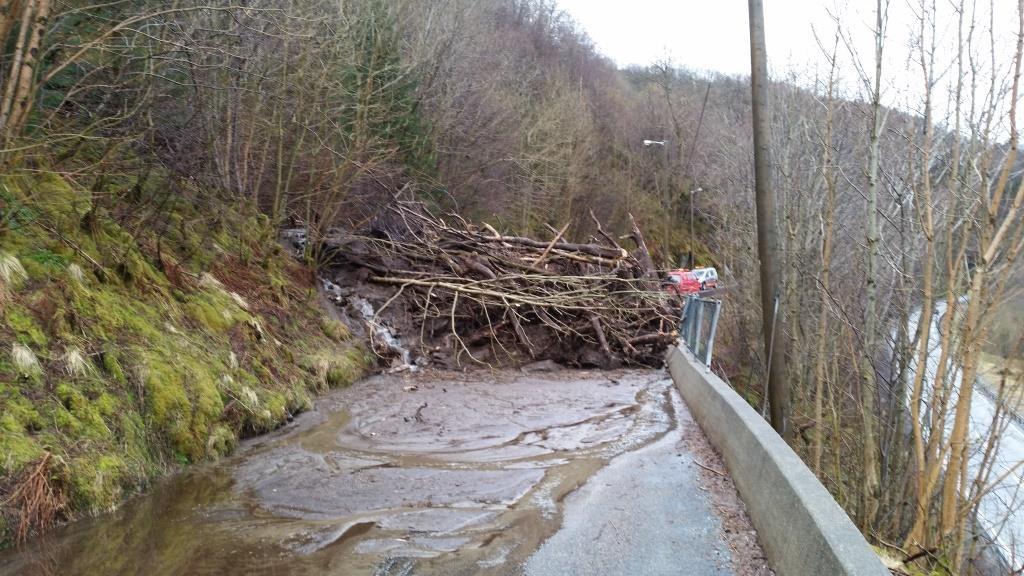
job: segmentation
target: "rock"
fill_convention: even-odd
[[[549,359],[526,364],[520,367],[520,370],[524,373],[537,373],[557,371],[564,368],[552,360]]]

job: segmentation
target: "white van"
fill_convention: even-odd
[[[717,270],[713,267],[706,267],[704,268],[696,268],[692,270],[692,272],[700,283],[701,290],[712,289],[717,287],[718,277]]]

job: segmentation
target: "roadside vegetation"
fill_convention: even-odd
[[[1024,297],[1016,296],[1007,299],[1000,307],[1000,311],[992,320],[989,334],[981,355],[979,371],[982,377],[981,383],[993,394],[1004,399],[1008,409],[1014,411],[1018,417],[1024,417]]]
[[[310,406],[316,394],[334,386],[344,386],[363,375],[370,362],[364,347],[351,339],[345,326],[324,316],[309,272],[284,253],[267,218],[253,211],[210,195],[198,195],[163,175],[150,174],[146,182],[127,179],[105,185],[101,195],[49,170],[22,170],[0,177],[0,189],[7,209],[0,237],[0,293],[4,314],[0,335],[6,349],[0,359],[0,503],[2,539],[19,539],[58,520],[114,507],[125,497],[177,466],[223,456],[243,437],[273,429]]]

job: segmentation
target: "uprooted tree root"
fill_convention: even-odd
[[[59,482],[55,480],[56,469],[55,460],[51,453],[47,452],[28,467],[14,480],[9,495],[0,502],[0,506],[13,518],[15,524],[14,539],[16,543],[23,543],[33,533],[41,533],[53,526],[67,509],[67,496]]]
[[[633,223],[631,238],[636,247],[631,254],[591,214],[598,234],[587,243],[565,242],[563,232],[552,228],[552,239],[542,240],[501,234],[489,225],[473,226],[458,216],[434,217],[421,204],[396,199],[381,209],[368,227],[354,234],[337,234],[324,240],[324,252],[342,286],[348,284],[354,294],[362,291],[345,278],[386,287],[386,297],[370,323],[383,322],[400,328],[407,346],[419,347],[420,356],[459,366],[464,358],[483,363],[482,357],[508,361],[550,359],[579,366],[661,365],[666,347],[675,340],[680,301],[659,290],[658,278],[639,228]]]

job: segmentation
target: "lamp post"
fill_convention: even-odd
[[[662,193],[659,187],[657,173],[655,173],[654,177],[656,193],[659,195],[659,201],[663,203],[664,215],[664,233],[663,246],[666,262],[671,263],[671,259],[669,255],[669,249],[671,241],[671,229],[673,212],[672,208],[670,180],[665,183],[664,197],[661,199]],[[642,142],[644,147],[659,146],[665,150],[665,162],[667,167],[669,163],[669,151],[667,145],[667,140],[656,140],[644,139]]]
[[[695,263],[692,246],[694,235],[694,211],[693,207],[694,197],[694,193],[703,192],[702,186],[689,191],[689,238],[688,245],[689,247],[687,265],[688,269],[693,269]],[[656,146],[666,147],[667,140],[655,140],[645,139],[641,141],[645,147]],[[666,218],[670,218],[672,210],[670,204],[666,207]],[[666,235],[666,242],[669,240]],[[666,243],[666,252],[668,247]]]
[[[694,259],[692,245],[694,234],[694,194],[698,192],[703,192],[702,186],[689,191],[689,238],[688,245],[689,249],[688,262],[688,268],[692,270],[695,264]]]

